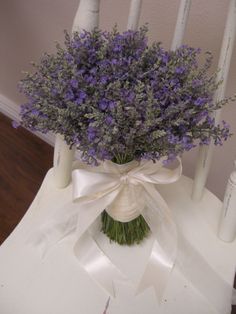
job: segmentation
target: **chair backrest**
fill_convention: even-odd
[[[219,66],[220,70],[218,74],[218,79],[223,81],[220,88],[216,93],[215,100],[220,101],[224,96],[225,88],[228,75],[231,58],[234,44],[236,24],[236,0],[229,0],[229,7],[227,16],[219,61]],[[99,26],[99,16],[100,0],[81,0],[73,22],[72,32],[84,29],[90,31],[95,27]],[[62,139],[57,135],[56,139],[54,155],[54,160],[55,176],[57,177],[58,187],[65,187],[69,182],[73,151],[66,148],[65,144],[61,143]],[[199,155],[197,163],[192,196],[194,200],[200,200],[205,186],[211,163],[213,152],[213,144],[200,148]],[[180,0],[180,2],[177,19],[172,42],[171,49],[174,50],[182,44],[182,42],[191,6],[191,0]],[[137,30],[142,6],[142,0],[131,0],[127,25],[127,29]],[[218,123],[220,116],[220,111],[219,109],[215,115],[216,121]]]

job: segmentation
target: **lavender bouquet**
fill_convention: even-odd
[[[216,72],[212,76],[207,73],[212,61],[212,55],[206,52],[204,65],[200,66],[198,60],[200,50],[184,45],[175,51],[165,51],[159,43],[147,44],[147,27],[143,26],[137,31],[127,31],[120,34],[115,27],[111,32],[103,32],[97,29],[91,32],[74,33],[71,38],[66,32],[64,48],[58,44],[56,53],[52,55],[45,54],[39,64],[33,64],[36,71],[32,74],[28,73],[20,83],[20,89],[26,96],[29,101],[21,106],[21,125],[31,130],[46,133],[50,131],[63,135],[65,140],[70,147],[74,146],[81,151],[83,161],[95,166],[106,159],[121,164],[134,160],[146,159],[157,160],[164,157],[166,164],[197,145],[208,145],[211,139],[218,146],[231,135],[228,126],[223,120],[221,125],[215,125],[212,113],[230,101],[231,97],[218,102],[213,102],[213,95],[219,84],[216,80]],[[111,239],[121,244],[131,244],[140,242],[149,232],[149,228],[141,215],[133,221],[125,223],[113,220],[104,210],[102,217],[102,230]]]

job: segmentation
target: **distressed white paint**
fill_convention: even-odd
[[[225,90],[228,76],[230,65],[234,44],[236,27],[236,0],[230,0],[229,3],[228,12],[223,39],[219,61],[218,66],[219,70],[217,78],[218,81],[222,81],[222,84],[216,92],[214,97],[214,101],[219,101],[224,98]],[[199,149],[199,154],[197,163],[196,167],[195,176],[192,195],[193,200],[198,201],[201,199],[209,172],[212,160],[213,154],[213,150],[214,146],[212,142],[209,146],[204,146]],[[214,114],[215,119],[217,124],[220,119],[221,110],[217,110]]]
[[[80,0],[79,8],[78,9],[74,19],[72,28],[72,32],[77,31],[85,30],[90,31],[99,25],[99,10],[100,0]]]
[[[181,45],[183,41],[184,33],[186,26],[190,9],[191,5],[191,0],[181,0],[179,8],[178,15],[175,28],[173,40],[172,41],[171,50],[175,50],[176,49]]]
[[[71,177],[72,164],[75,151],[75,149],[74,148],[70,149],[68,145],[66,143],[61,135],[57,135],[54,150],[54,158],[53,163],[54,167],[53,167],[55,183],[58,188],[63,188],[67,186],[69,184]]]
[[[56,137],[54,153],[54,171],[55,183],[57,187],[63,188],[67,186],[70,181],[72,164],[73,159],[74,155],[74,149],[70,149],[68,145],[64,141],[60,135],[57,135]],[[99,20],[99,10],[100,0],[81,0],[73,22],[72,32],[84,30],[90,31],[98,26]]]
[[[231,242],[235,239],[236,235],[236,160],[235,162],[235,168],[231,175],[230,176],[226,189],[223,204],[221,216],[218,233],[219,238],[227,242]]]
[[[136,30],[138,27],[139,20],[141,12],[142,0],[131,0],[129,12],[128,22],[127,27],[128,30]]]

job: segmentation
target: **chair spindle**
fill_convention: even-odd
[[[217,78],[218,81],[223,81],[219,88],[216,92],[214,97],[214,101],[221,101],[224,97],[225,91],[229,70],[232,53],[234,45],[235,36],[236,28],[236,0],[229,0],[228,12],[225,27],[221,49],[219,61],[218,66],[219,70]],[[195,201],[200,201],[203,195],[204,188],[206,183],[210,168],[212,160],[213,154],[213,143],[211,142],[209,146],[202,146],[199,150],[197,163],[196,167],[192,193],[192,199]],[[214,113],[215,123],[218,124],[220,119],[221,110],[219,109]]]

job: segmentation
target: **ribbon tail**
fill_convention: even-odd
[[[112,201],[116,197],[120,190],[115,187],[108,192],[111,192],[100,197],[88,199],[79,199],[74,202],[70,202],[66,204],[62,207],[57,210],[55,214],[50,217],[47,222],[42,225],[38,230],[31,234],[28,242],[35,245],[38,249],[42,257],[46,257],[45,256],[50,248],[57,243],[62,240],[71,233],[76,232],[77,238],[79,238],[92,224],[102,212]]]
[[[150,257],[144,273],[139,283],[136,291],[136,295],[142,292],[147,288],[151,286],[154,288],[155,294],[157,299],[159,303],[161,303],[169,278],[172,268],[172,264],[169,260],[156,240],[155,240],[153,245],[152,250]]]
[[[90,232],[85,232],[77,242],[74,248],[74,252],[78,260],[81,265],[87,272],[91,277],[93,279],[107,292],[110,296],[115,297],[114,280],[124,280],[125,278],[123,274],[119,270],[102,251],[89,233]]]
[[[91,278],[97,282],[110,296],[115,297],[114,280],[124,280],[125,278],[123,274],[120,271],[110,260],[103,252],[99,247],[96,242],[93,238],[88,230],[93,223],[97,220],[102,212],[116,197],[120,193],[120,188],[115,188],[107,194],[101,197],[91,201],[85,200],[85,202],[79,202],[79,208],[78,219],[77,223],[76,236],[78,240],[74,246],[74,252],[77,259],[80,265],[84,268]]]
[[[160,303],[163,297],[169,278],[175,262],[177,250],[177,233],[176,226],[167,205],[155,188],[149,184],[145,184],[146,194],[146,201],[147,207],[143,210],[142,215],[155,236],[155,240],[152,249],[146,268],[138,287],[137,293],[142,291],[149,286],[153,286],[156,295],[159,302]]]
[[[51,217],[37,230],[33,232],[27,240],[28,244],[36,246],[41,255],[42,258],[44,258],[51,247],[57,243],[76,230],[77,217],[77,213],[78,209],[76,207],[74,203],[70,203],[58,209],[58,211]]]
[[[153,186],[145,184],[145,188],[148,193],[146,201],[148,208],[142,213],[149,226],[156,236],[156,240],[164,252],[159,251],[161,257],[165,257],[165,260],[169,260],[169,265],[163,265],[163,269],[167,274],[164,281],[165,285],[158,281],[155,283],[155,279],[150,277],[150,282],[154,287],[158,286],[159,301],[161,295],[163,295],[168,278],[168,270],[170,274],[175,264],[179,268],[181,272],[189,281],[218,313],[226,314],[231,312],[231,304],[236,301],[236,290],[227,282],[212,268],[201,254],[192,246],[179,229],[174,222],[169,208],[158,192]],[[156,254],[155,256],[155,247],[153,247],[152,254],[155,258],[153,263],[152,258],[149,259],[147,269],[151,267],[155,267],[156,271],[160,271],[161,264]]]

